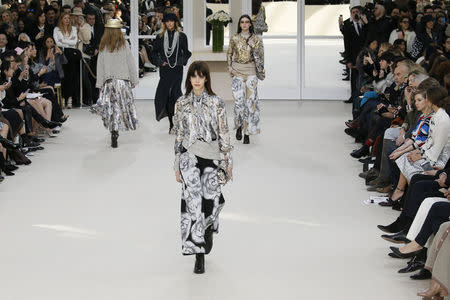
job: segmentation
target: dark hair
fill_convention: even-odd
[[[252,20],[250,16],[246,14],[244,15],[243,15],[239,18],[238,25],[237,33],[241,33],[242,31],[240,24],[240,23],[243,18],[247,18],[250,22],[249,32],[252,34],[254,34],[254,28]]]
[[[1,65],[0,68],[0,75],[1,81],[2,83],[6,82],[6,78],[5,71],[9,70],[11,67],[11,62],[9,61],[3,60]]]
[[[448,105],[448,101],[446,101],[448,94],[447,89],[441,86],[437,86],[427,90],[426,95],[428,100],[433,104],[441,108],[447,109]]]
[[[46,41],[50,38],[52,39],[55,45],[56,45],[56,43],[53,36],[51,35],[48,35],[44,36],[44,37],[42,41],[42,49],[47,49],[46,46]]]
[[[57,11],[53,6],[48,6],[44,8],[44,11],[46,14],[51,10],[55,12],[56,15]]]
[[[211,82],[210,71],[208,66],[206,62],[202,61],[194,61],[190,66],[187,73],[185,84],[186,93],[185,94],[186,96],[190,94],[193,88],[192,84],[191,83],[191,77],[195,77],[196,74],[201,77],[206,79],[205,82],[205,89],[209,95],[216,95],[213,91],[211,87]]]
[[[261,7],[262,0],[252,0],[252,15],[257,15]]]

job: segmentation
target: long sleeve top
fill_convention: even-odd
[[[227,172],[228,166],[232,166],[232,159],[231,154],[232,146],[230,140],[225,106],[225,102],[218,96],[209,95],[205,91],[198,97],[192,91],[189,95],[180,97],[175,104],[175,110],[174,121],[176,136],[174,149],[175,151],[175,160],[174,169],[179,171],[179,158],[184,148],[194,155],[208,159],[215,159],[219,160],[219,167]]]
[[[450,146],[450,119],[447,113],[444,109],[440,108],[433,116],[430,121],[430,132],[428,138],[423,146],[421,147],[423,152],[423,157],[429,160],[433,164],[435,164],[444,148]]]
[[[97,68],[97,74],[96,87],[101,88],[106,80],[111,79],[116,79],[129,80],[135,87],[139,82],[138,75],[134,60],[128,45],[125,45],[124,47],[118,50],[111,52],[106,48],[101,51],[98,55]]]
[[[55,27],[53,34],[54,39],[58,47],[63,48],[76,48],[76,47],[78,40],[77,31],[76,27],[72,26],[72,29],[70,34],[63,34],[60,29],[59,27]]]
[[[264,48],[263,43],[260,37],[254,34],[245,37],[242,32],[234,35],[231,39],[227,53],[227,58],[228,70],[230,73],[234,70],[243,75],[253,75],[258,72],[265,74],[264,67]]]

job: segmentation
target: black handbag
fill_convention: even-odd
[[[93,45],[89,44],[83,44],[82,50],[83,48],[83,53],[89,56],[93,56],[95,53],[95,47]]]

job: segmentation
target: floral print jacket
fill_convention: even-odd
[[[180,97],[175,104],[174,127],[176,136],[174,149],[175,151],[175,170],[179,169],[179,159],[182,152],[183,148],[187,149],[198,140],[208,143],[218,142],[221,159],[219,163],[220,168],[227,172],[228,166],[232,166],[232,159],[231,154],[232,146],[230,140],[227,118],[225,107],[225,102],[219,97],[214,95],[210,95],[204,92],[198,97],[192,91],[189,95]]]

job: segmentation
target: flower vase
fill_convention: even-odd
[[[224,28],[223,23],[214,23],[216,24],[212,24],[213,37],[212,50],[214,52],[223,52],[224,38]]]

